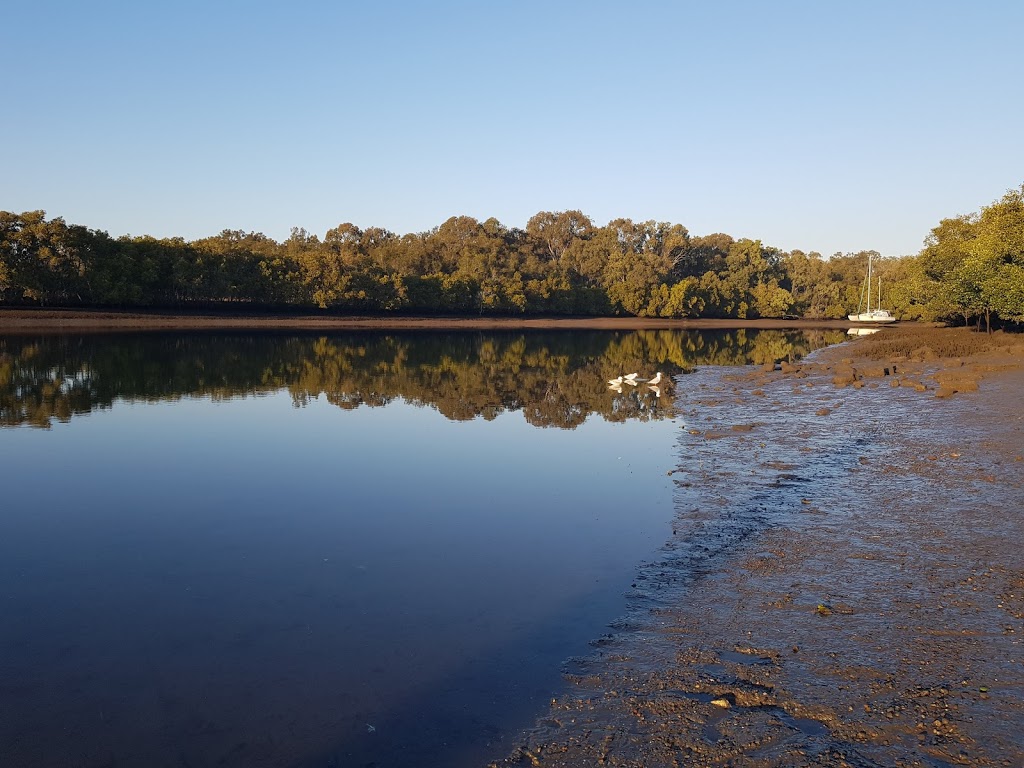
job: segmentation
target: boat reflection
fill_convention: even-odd
[[[861,327],[856,327],[848,329],[847,334],[851,336],[865,336],[875,334],[882,330],[882,328],[876,327],[871,328]]]

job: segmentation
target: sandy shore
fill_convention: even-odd
[[[572,687],[500,766],[1024,766],[1024,468],[1024,343],[1017,337],[952,330],[895,330],[817,352],[809,361],[776,369],[684,376],[677,401],[688,418],[676,476],[676,521],[662,560],[640,568],[630,599],[631,610],[586,658],[572,660],[565,670]]]

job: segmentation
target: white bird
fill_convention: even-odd
[[[649,385],[657,386],[661,382],[662,378],[662,372],[658,371],[654,378],[650,379],[648,382]]]
[[[611,387],[620,386],[623,382],[623,377],[621,375],[613,379],[608,380],[608,382]]]
[[[637,381],[638,373],[634,372],[623,377],[625,382],[633,386],[637,386]]]

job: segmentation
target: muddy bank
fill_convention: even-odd
[[[263,313],[134,311],[0,308],[0,333],[53,333],[118,331],[217,330],[279,330],[302,331],[363,330],[511,330],[528,329],[567,330],[576,329],[587,330],[692,329],[742,328],[759,329],[846,329],[851,323],[835,320],[717,320],[713,319],[677,320],[650,318],[549,318],[353,316],[339,316],[324,314],[279,314]]]
[[[566,665],[570,688],[511,756],[495,765],[606,766],[1004,766],[1024,764],[1024,552],[1024,421],[1018,399],[1024,380],[1024,346],[1017,337],[948,330],[892,330],[813,354],[808,361],[734,373],[709,368],[681,379],[678,400],[688,423],[680,436],[674,532],[660,560],[640,568],[630,599],[631,609],[589,656]]]

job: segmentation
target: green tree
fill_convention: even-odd
[[[538,212],[527,222],[526,233],[537,246],[537,252],[543,254],[543,258],[558,262],[576,240],[584,240],[590,237],[594,229],[592,221],[577,209],[563,212]]]
[[[1016,263],[1000,265],[996,274],[990,281],[991,299],[991,306],[1001,319],[1020,324],[1024,322],[1024,267]]]
[[[1018,189],[1008,191],[1001,199],[983,208],[975,226],[976,236],[970,243],[968,249],[970,256],[967,261],[972,262],[974,271],[980,274],[979,283],[980,287],[981,311],[985,318],[987,331],[991,332],[993,312],[1002,318],[1010,320],[1024,314],[1024,306],[1016,300],[1019,295],[1017,278],[1020,269],[1024,267],[1024,186]]]
[[[925,246],[917,260],[915,272],[916,303],[922,307],[922,318],[929,320],[942,320],[961,313],[967,305],[958,303],[955,293],[947,283],[953,273],[971,254],[973,241],[977,235],[976,229],[977,215],[971,214],[942,220],[938,226],[932,229],[925,241]],[[964,323],[968,323],[969,315],[964,315]]]

